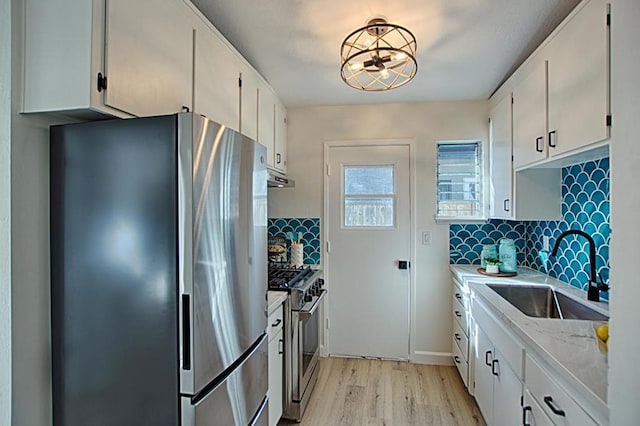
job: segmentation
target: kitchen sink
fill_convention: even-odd
[[[489,289],[490,288],[526,315],[531,317],[544,318],[588,320],[604,321],[608,321],[608,316],[594,310],[582,303],[561,293],[556,291],[551,286],[529,286],[494,284],[488,284]]]

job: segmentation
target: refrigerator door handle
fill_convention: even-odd
[[[253,418],[250,423],[250,426],[259,426],[266,420],[264,416],[263,418],[263,413],[268,409],[268,405],[269,401],[268,396],[265,396],[258,410],[255,414]]]
[[[182,357],[183,363],[182,368],[185,370],[191,370],[191,353],[190,348],[191,344],[190,309],[190,295],[186,294],[182,294],[182,335],[183,339],[182,346]]]

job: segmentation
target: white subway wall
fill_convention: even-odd
[[[443,320],[451,317],[451,279],[449,269],[448,223],[435,223],[434,216],[436,199],[435,178],[435,142],[441,140],[481,139],[486,145],[488,138],[488,108],[486,100],[474,101],[315,107],[293,108],[288,110],[288,175],[296,180],[296,188],[269,190],[269,217],[323,217],[323,147],[325,141],[335,141],[377,139],[415,139],[416,193],[413,213],[416,217],[415,256],[411,263],[415,273],[412,325],[412,358],[415,362],[450,363],[451,341],[451,321]],[[421,232],[425,230],[433,232],[431,246],[421,246]],[[323,234],[325,224],[321,219]],[[370,98],[375,101],[375,92]]]
[[[610,326],[611,342],[609,356],[609,386],[608,401],[610,409],[610,424],[614,426],[640,424],[640,406],[637,401],[640,394],[640,368],[636,360],[640,351],[638,328],[640,321],[640,284],[638,278],[638,247],[640,240],[639,214],[640,210],[640,166],[640,50],[637,45],[640,38],[640,0],[612,0],[612,114],[613,120],[611,144],[611,278],[613,284],[610,298],[611,322]]]

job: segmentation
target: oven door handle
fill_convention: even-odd
[[[305,319],[309,318],[314,315],[314,314],[318,308],[321,301],[324,297],[326,293],[326,290],[321,290],[321,292],[318,298],[311,308],[308,310],[302,310],[298,312],[298,314],[300,319]]]

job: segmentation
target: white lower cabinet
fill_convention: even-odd
[[[597,424],[562,386],[551,377],[551,373],[541,366],[540,362],[536,360],[531,356],[527,355],[525,365],[526,385],[531,394],[541,407],[544,412],[552,421],[556,425],[578,425],[585,426]]]
[[[477,344],[475,354],[475,387],[474,394],[487,425],[515,425],[520,423],[522,419],[521,401],[522,389],[522,384],[519,378],[505,361],[502,355],[479,325],[477,331]]]
[[[522,426],[554,426],[554,424],[545,413],[543,409],[531,395],[527,388],[524,393],[523,398],[523,403]]]
[[[270,426],[276,425],[281,417],[283,410],[283,375],[284,353],[283,322],[283,307],[282,305],[269,315],[267,332],[269,340],[268,347],[268,380],[269,384],[268,393],[269,400],[268,417]]]
[[[469,382],[472,378],[472,374],[470,368],[470,358],[472,350],[470,343],[470,332],[471,328],[469,322],[470,317],[468,288],[454,278],[453,283],[452,316],[453,316],[452,350],[453,360],[458,370],[464,384],[467,389],[472,393],[472,387]]]

